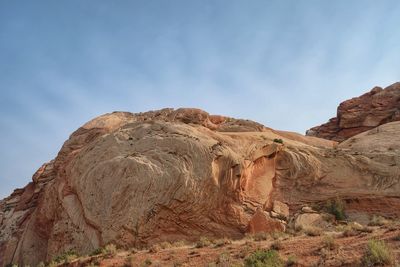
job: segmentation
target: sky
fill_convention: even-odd
[[[400,80],[400,1],[337,0],[333,1],[316,0],[260,0],[154,0],[132,1],[90,0],[44,1],[0,0],[0,198],[7,196],[17,187],[22,187],[30,181],[33,174],[41,165],[55,157],[64,142],[72,132],[87,121],[102,114],[114,111],[140,112],[168,107],[194,107],[203,109],[210,113],[254,120],[276,129],[300,132],[322,123],[335,116],[337,107],[340,102],[368,91],[376,85],[384,87]]]

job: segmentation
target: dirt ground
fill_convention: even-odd
[[[278,236],[266,236],[260,241],[256,241],[256,237],[226,242],[218,245],[212,244],[206,247],[198,248],[195,245],[165,248],[138,251],[134,250],[119,250],[113,255],[101,255],[79,258],[63,266],[108,266],[244,266],[244,260],[252,253],[260,249],[273,249],[277,250],[281,258],[286,262],[286,266],[362,266],[360,261],[365,251],[368,241],[372,239],[384,240],[391,250],[394,260],[392,266],[400,266],[400,227],[371,227],[372,232],[358,232],[351,236],[347,236],[341,232],[325,232],[317,236],[310,236],[300,232],[295,235],[282,234]],[[328,234],[334,241],[329,248],[327,238]]]

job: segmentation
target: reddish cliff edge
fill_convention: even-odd
[[[400,83],[398,82],[389,86],[384,89],[380,87],[375,87],[369,92],[362,95],[343,102],[338,106],[336,117],[331,119],[326,123],[312,128],[307,131],[306,135],[342,142],[348,138],[386,123],[400,120]]]

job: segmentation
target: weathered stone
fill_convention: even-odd
[[[303,213],[305,214],[300,214],[296,217],[295,222],[295,227],[298,228],[302,228],[304,229],[308,227],[319,227],[321,228],[326,226],[327,224],[322,215],[317,213]]]
[[[278,216],[278,217],[286,219],[289,217],[289,206],[286,204],[282,202],[276,200],[273,202],[273,206],[272,211],[276,213]]]
[[[358,134],[386,123],[400,120],[400,83],[399,82],[389,86],[384,89],[377,87],[374,88],[369,92],[359,97],[354,98],[345,101],[340,104],[337,110],[337,117],[330,119],[327,123],[314,127],[307,131],[307,135],[338,141],[340,142]]]
[[[254,215],[249,222],[248,227],[248,232],[253,234],[255,233],[264,232],[268,232],[285,231],[285,225],[282,221],[270,217],[269,214],[261,209],[257,209],[256,213]]]
[[[303,206],[305,207],[302,207],[301,211],[304,213],[316,213],[316,211],[312,209],[312,208],[308,206]]]

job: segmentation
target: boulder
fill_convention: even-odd
[[[249,222],[248,227],[248,232],[252,234],[262,232],[270,232],[285,231],[285,224],[280,220],[272,218],[269,216],[268,212],[266,212],[261,209],[257,209],[256,213],[254,215]]]
[[[300,228],[304,229],[308,227],[315,227],[322,228],[326,226],[327,226],[327,222],[326,222],[321,214],[315,213],[305,213],[303,214],[299,214],[295,219],[295,228]]]
[[[289,206],[286,204],[282,202],[276,200],[274,201],[273,202],[273,206],[272,211],[275,213],[278,218],[283,218],[286,220],[289,216]]]

